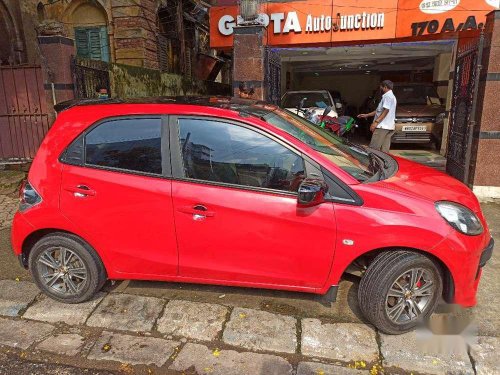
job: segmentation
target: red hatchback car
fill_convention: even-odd
[[[39,288],[55,300],[72,303],[89,300],[107,280],[140,279],[269,288],[314,293],[334,302],[341,275],[347,272],[360,275],[359,304],[366,318],[385,333],[405,333],[432,313],[440,299],[465,306],[474,306],[482,268],[492,254],[493,242],[477,199],[466,186],[447,175],[421,165],[357,145],[328,133],[296,115],[268,104],[217,98],[186,98],[131,102],[114,100],[66,103],[42,144],[21,191],[21,202],[12,229],[13,248],[23,266],[29,268]]]

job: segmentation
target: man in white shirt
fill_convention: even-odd
[[[364,114],[359,114],[357,118],[365,118],[374,116],[374,120],[370,127],[370,131],[373,133],[369,147],[385,152],[389,152],[392,136],[395,130],[395,118],[397,102],[396,98],[393,93],[393,82],[389,80],[385,80],[380,83],[380,88],[383,93],[380,103],[378,105],[376,110],[370,113]]]

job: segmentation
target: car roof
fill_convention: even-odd
[[[75,99],[58,103],[53,108],[59,113],[74,107],[91,106],[129,104],[142,104],[191,105],[213,107],[238,111],[244,107],[257,106],[264,111],[271,112],[279,107],[262,101],[249,99],[242,99],[233,97],[219,96],[160,96],[158,97],[152,97],[130,98],[123,99],[119,98],[99,99]]]

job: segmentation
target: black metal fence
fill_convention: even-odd
[[[279,52],[273,50],[272,48],[266,47],[265,54],[265,80],[266,100],[270,103],[274,104],[279,105],[281,100],[281,61],[280,57]]]
[[[97,98],[97,88],[106,88],[109,96],[111,96],[110,73],[108,63],[102,61],[83,59],[76,57],[72,58],[72,67],[75,98]]]
[[[455,66],[451,108],[447,155],[447,164],[446,172],[464,183],[469,183],[469,177],[473,131],[475,124],[475,115],[477,99],[481,57],[483,45],[483,34],[478,38],[459,40]]]

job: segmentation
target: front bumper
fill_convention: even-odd
[[[453,261],[448,263],[449,268],[453,282],[453,294],[449,302],[455,303],[464,307],[470,307],[475,306],[477,301],[476,297],[479,283],[481,278],[483,268],[491,257],[494,246],[494,239],[488,236],[489,241],[484,241],[481,247],[471,246],[471,243],[465,244],[468,251],[455,251],[458,249],[448,248],[448,254],[453,254]],[[472,237],[470,240],[472,242],[476,240]],[[477,250],[473,251],[475,247]]]
[[[483,267],[485,266],[492,256],[494,245],[494,240],[495,239],[491,238],[489,245],[484,249],[481,255],[479,264],[478,271]]]
[[[393,134],[391,142],[394,143],[430,143],[433,139],[432,133],[428,132],[413,132],[399,131],[395,130],[397,131]]]

